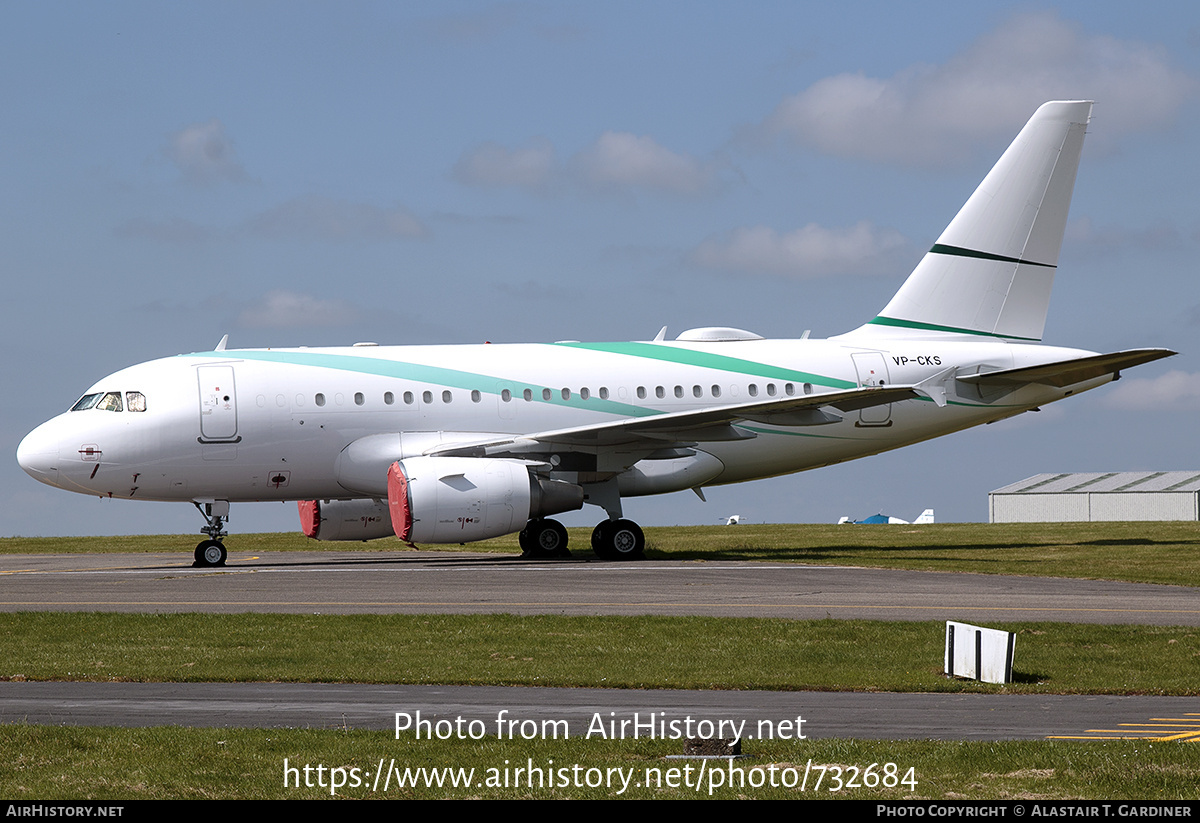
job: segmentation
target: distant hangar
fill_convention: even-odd
[[[1145,521],[1200,521],[1200,471],[1160,471],[1156,472],[1132,472],[1039,474],[990,492],[989,497],[989,522]]]

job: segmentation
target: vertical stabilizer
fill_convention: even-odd
[[[1054,101],[1040,107],[879,316],[860,331],[879,327],[1000,337],[1021,340],[1041,340],[1084,137],[1092,106],[1091,101]]]

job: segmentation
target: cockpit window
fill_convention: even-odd
[[[103,396],[96,405],[97,409],[117,412],[121,412],[123,408],[120,392],[109,392]]]
[[[95,406],[98,401],[103,395],[102,393],[87,394],[81,398],[72,406],[71,411],[87,410]]]
[[[142,412],[146,411],[146,398],[141,392],[133,391],[128,391],[126,394],[127,407],[130,412]]]

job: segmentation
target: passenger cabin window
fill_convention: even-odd
[[[394,405],[394,394],[389,391],[384,393],[384,401],[386,405]]]

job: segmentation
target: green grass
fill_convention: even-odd
[[[780,690],[860,690],[906,692],[976,691],[1013,693],[1200,694],[1200,629],[1051,623],[999,625],[1017,632],[1015,683],[1000,686],[948,679],[941,674],[944,623],[680,617],[603,617],[484,615],[229,615],[24,612],[0,615],[0,679],[185,682],[252,681],[479,684],[645,688]]]
[[[942,623],[638,617],[409,616],[165,615],[0,613],[0,679],[462,683],[710,689],[848,689],[852,690],[1200,694],[1200,630],[1190,628],[1059,624],[999,624],[1017,633],[1016,682],[1003,687],[946,679],[941,675]],[[375,732],[328,730],[105,729],[17,725],[0,725],[0,797],[18,799],[330,798],[328,787],[284,788],[283,762],[374,770],[381,757],[403,768],[455,766],[485,770],[526,764],[615,768],[684,768],[661,757],[679,752],[678,743],[645,740],[419,741]],[[693,562],[746,560],[1093,578],[1193,585],[1200,579],[1200,523],[1108,524],[941,524],[929,526],[750,526],[647,529],[649,558]],[[807,791],[790,788],[717,788],[712,797],[992,799],[1013,798],[1195,799],[1200,746],[1146,741],[966,743],[826,740],[820,741],[747,741],[745,766],[867,765],[891,761],[913,771],[918,787]],[[195,536],[1,539],[2,554],[77,552],[191,552]],[[612,797],[616,789],[567,787],[535,789],[476,786],[469,789],[344,789],[337,797]],[[323,545],[296,535],[233,535],[229,545],[235,553],[309,550],[402,551],[397,541]],[[708,797],[706,789],[641,787],[622,796],[663,798]],[[473,544],[474,551],[517,553],[515,537]],[[588,529],[572,529],[573,545],[588,545]]]
[[[1200,746],[1140,741],[952,743],[920,741],[746,741],[743,751],[751,757],[733,763],[749,784],[751,769],[775,767],[777,778],[803,774],[807,764],[832,766],[857,767],[861,772],[875,762],[878,775],[888,762],[897,764],[899,779],[910,773],[915,785],[834,790],[833,772],[825,770],[820,788],[816,788],[817,769],[811,770],[807,787],[728,786],[728,764],[719,761],[720,785],[710,772],[698,791],[694,788],[699,762],[662,759],[682,751],[678,741],[624,740],[419,740],[380,732],[321,730],[112,729],[0,725],[0,747],[6,754],[0,773],[0,794],[8,801],[45,798],[109,800],[161,799],[394,798],[609,798],[618,796],[618,788],[577,786],[513,787],[512,770],[529,764],[542,769],[623,769],[636,775],[622,798],[947,799],[1035,798],[1042,801],[1075,798],[1194,800],[1200,764]],[[381,760],[400,769],[475,769],[476,784],[470,788],[372,788],[372,778]],[[355,768],[359,783],[331,791],[328,776],[331,767],[340,767],[349,781]],[[320,782],[316,766],[325,765],[325,785],[302,786],[306,764],[312,784]],[[658,770],[663,785],[644,786],[647,769]],[[284,761],[297,770],[289,788],[284,785]],[[676,789],[666,785],[669,769],[676,769]],[[685,768],[690,769],[690,785],[683,785]],[[507,767],[510,786],[502,785]],[[486,786],[490,775],[498,785]]]
[[[647,528],[647,557],[656,560],[699,561],[755,561],[1102,579],[1193,586],[1200,584],[1200,522],[1159,523],[937,524],[918,526],[848,526],[797,524]],[[0,554],[97,552],[172,553],[190,554],[198,537],[183,535],[91,538],[0,538]],[[226,543],[234,554],[286,551],[378,552],[407,550],[398,540],[387,539],[365,543],[321,543],[296,534],[249,534],[229,536]],[[467,550],[515,554],[520,552],[515,535],[468,545]],[[570,529],[570,540],[577,556],[590,557],[590,529]],[[463,547],[455,545],[423,548],[462,552]]]

